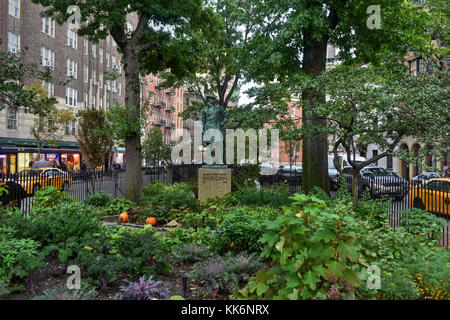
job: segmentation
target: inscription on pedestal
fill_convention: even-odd
[[[225,194],[231,192],[231,169],[214,169],[200,168],[198,176],[198,197],[200,201],[206,200],[208,198],[213,198],[218,197],[223,198]]]

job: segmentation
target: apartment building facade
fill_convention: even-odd
[[[145,76],[142,95],[145,102],[150,106],[147,114],[146,129],[143,136],[153,127],[157,127],[160,128],[163,134],[163,141],[165,145],[174,146],[176,142],[175,134],[177,129],[183,129],[183,119],[179,115],[183,110],[183,96],[184,92],[183,87],[177,88],[159,89],[158,86],[163,80],[159,74],[150,74]]]
[[[0,50],[16,53],[26,51],[24,59],[28,62],[32,62],[51,71],[53,80],[42,84],[49,96],[54,96],[58,99],[57,107],[68,109],[75,114],[80,110],[90,107],[104,109],[115,103],[124,104],[125,91],[124,74],[121,64],[121,56],[111,35],[95,44],[86,38],[78,36],[76,30],[70,29],[66,24],[58,25],[53,18],[41,17],[44,7],[32,3],[31,0],[0,0]],[[37,145],[30,133],[30,129],[34,122],[35,116],[27,114],[20,110],[1,110],[0,115],[0,171],[4,173],[16,173],[28,167],[28,163],[35,155]],[[41,156],[41,160],[49,160],[66,161],[70,170],[79,169],[82,156],[75,138],[77,130],[77,121],[66,124],[65,137],[54,145],[45,147]],[[36,79],[25,79],[24,85],[31,85]],[[131,22],[136,23],[137,17],[130,16]]]

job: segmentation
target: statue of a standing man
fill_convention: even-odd
[[[224,126],[228,121],[228,114],[225,109],[218,104],[214,95],[209,95],[205,98],[207,98],[207,104],[202,110],[202,135],[204,135],[206,131],[210,129],[214,129],[218,130],[222,133],[223,141],[225,141],[225,133]],[[209,144],[214,143],[215,137],[213,136],[209,138],[203,139],[204,143]]]

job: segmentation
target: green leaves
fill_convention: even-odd
[[[348,295],[353,296],[359,283],[359,279],[356,272],[364,267],[360,260],[361,254],[361,248],[356,235],[362,224],[354,218],[350,204],[337,203],[332,207],[328,206],[326,202],[313,195],[296,194],[292,197],[294,201],[290,206],[284,208],[284,213],[273,221],[266,223],[266,231],[259,241],[264,244],[263,256],[271,259],[273,266],[267,271],[258,273],[241,292],[246,298],[267,299],[324,299],[332,284],[339,281],[343,284],[340,289]]]

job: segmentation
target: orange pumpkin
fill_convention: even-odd
[[[146,219],[146,224],[150,224],[154,226],[155,224],[156,226],[157,219],[154,217],[150,217]]]
[[[119,222],[121,223],[125,223],[127,220],[128,222],[129,216],[126,212],[124,212],[120,214],[119,217]]]

